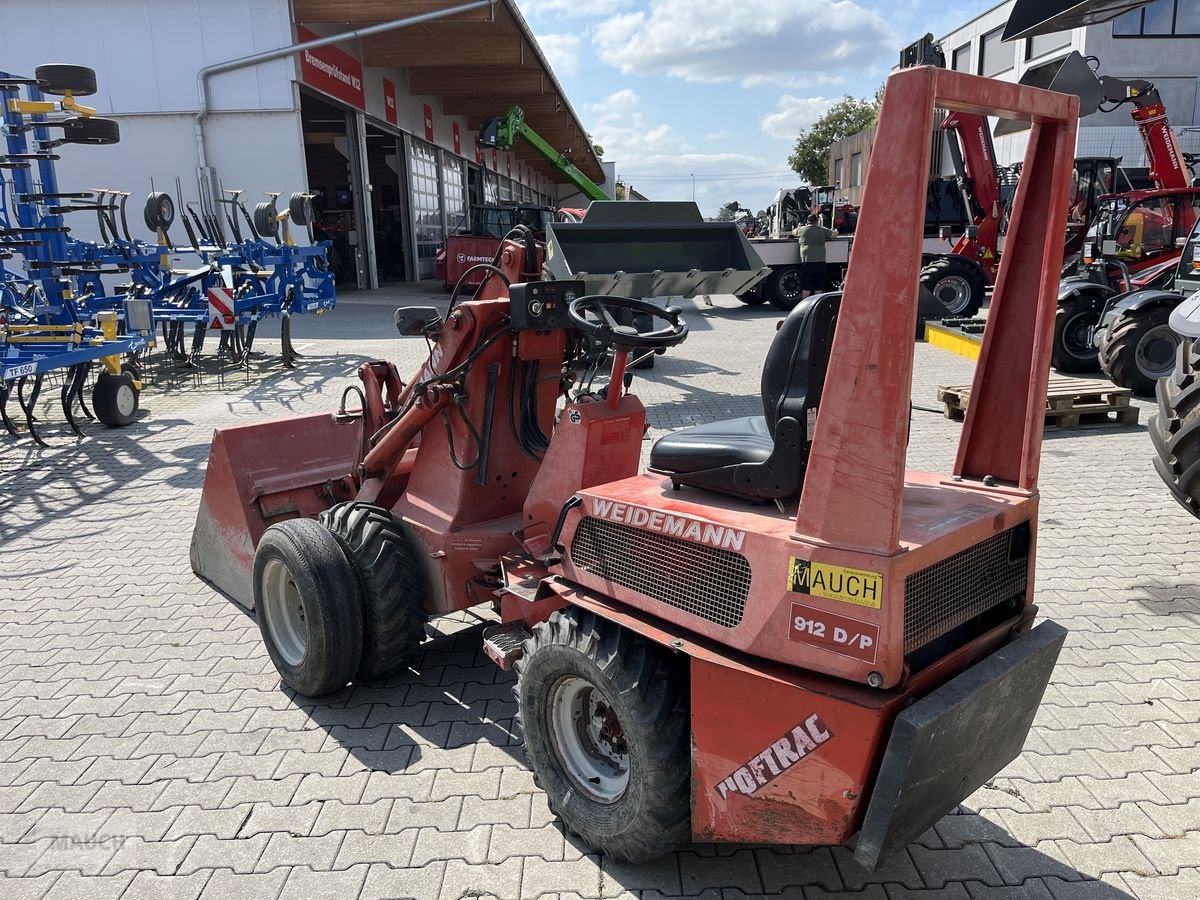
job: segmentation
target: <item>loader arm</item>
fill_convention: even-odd
[[[1131,116],[1137,126],[1145,148],[1151,178],[1158,189],[1176,189],[1190,187],[1191,174],[1175,133],[1169,122],[1165,106],[1158,91],[1152,82],[1144,79],[1125,79],[1105,75],[1099,79],[1103,87],[1105,101],[1117,105],[1132,104]]]
[[[993,279],[996,271],[1002,207],[999,175],[996,168],[994,147],[986,118],[976,113],[950,112],[940,127],[955,133],[949,144],[961,192],[966,206],[970,212],[976,231],[973,237],[969,232],[960,237],[952,252],[956,254],[969,256],[983,265]]]
[[[518,106],[514,106],[503,116],[487,120],[481,128],[478,141],[481,146],[502,150],[511,149],[518,139],[522,139],[550,164],[553,168],[569,180],[579,191],[592,200],[609,200],[609,195],[581,171],[564,155],[546,141],[530,126],[525,122],[523,110]]]

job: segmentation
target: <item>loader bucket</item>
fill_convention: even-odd
[[[1090,115],[1098,110],[1105,97],[1105,92],[1103,84],[1086,60],[1077,51],[1073,51],[1064,58],[1027,70],[1020,80],[1020,84],[1078,96],[1080,100],[1080,117]],[[1000,119],[994,131],[996,137],[1019,132],[1031,128],[1028,121]]]
[[[1004,41],[1074,29],[1078,27],[1106,22],[1124,13],[1145,5],[1148,0],[1017,0],[1006,25],[1003,37]]]
[[[279,521],[299,517],[314,517],[336,502],[353,496],[351,478],[360,431],[359,419],[320,413],[216,429],[211,446],[201,500],[191,542],[190,558],[193,571],[246,608],[253,608],[252,570],[256,546],[266,528]]]
[[[548,224],[546,268],[553,279],[584,280],[588,294],[616,294],[641,298],[664,296],[693,296],[699,294],[741,294],[770,272],[734,222],[704,222],[694,202],[592,202],[582,222]]]

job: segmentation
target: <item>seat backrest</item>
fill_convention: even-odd
[[[786,417],[796,418],[805,428],[806,442],[812,440],[809,413],[817,409],[824,383],[841,299],[840,291],[812,296],[798,303],[785,318],[770,346],[762,369],[761,390],[765,418],[773,436],[779,418]]]

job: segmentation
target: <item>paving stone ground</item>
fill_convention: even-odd
[[[422,356],[423,341],[393,337],[389,299],[348,295],[330,317],[296,321],[301,368],[220,375],[210,362],[201,376],[163,377],[144,394],[144,419],[123,431],[95,428],[77,445],[49,411],[45,430],[57,448],[43,452],[27,441],[0,443],[0,898],[466,898],[755,897],[972,900],[1191,900],[1200,894],[1200,525],[1176,507],[1152,471],[1145,427],[1057,432],[1047,435],[1043,454],[1037,602],[1072,631],[1025,751],[1014,764],[877,873],[861,871],[844,849],[693,845],[651,865],[627,866],[587,852],[562,833],[527,771],[514,721],[509,677],[485,660],[471,616],[441,622],[417,669],[376,684],[354,685],[317,703],[282,690],[251,617],[191,575],[187,548],[213,426],[333,407],[361,360],[395,358],[406,375]],[[693,335],[636,380],[656,436],[673,428],[757,411],[759,368],[779,314],[718,297],[714,308],[685,303]],[[933,412],[913,412],[910,463],[946,470],[961,426]],[[936,384],[969,379],[971,363],[924,344],[916,349],[915,402],[934,407]]]

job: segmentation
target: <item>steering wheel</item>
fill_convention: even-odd
[[[677,345],[686,339],[689,329],[681,317],[682,309],[673,306],[664,308],[648,301],[615,295],[587,295],[573,300],[568,307],[568,314],[574,328],[604,345],[610,344],[619,350],[657,350]],[[667,327],[656,330],[638,331],[635,326],[620,324],[613,311],[627,311],[667,322]]]

